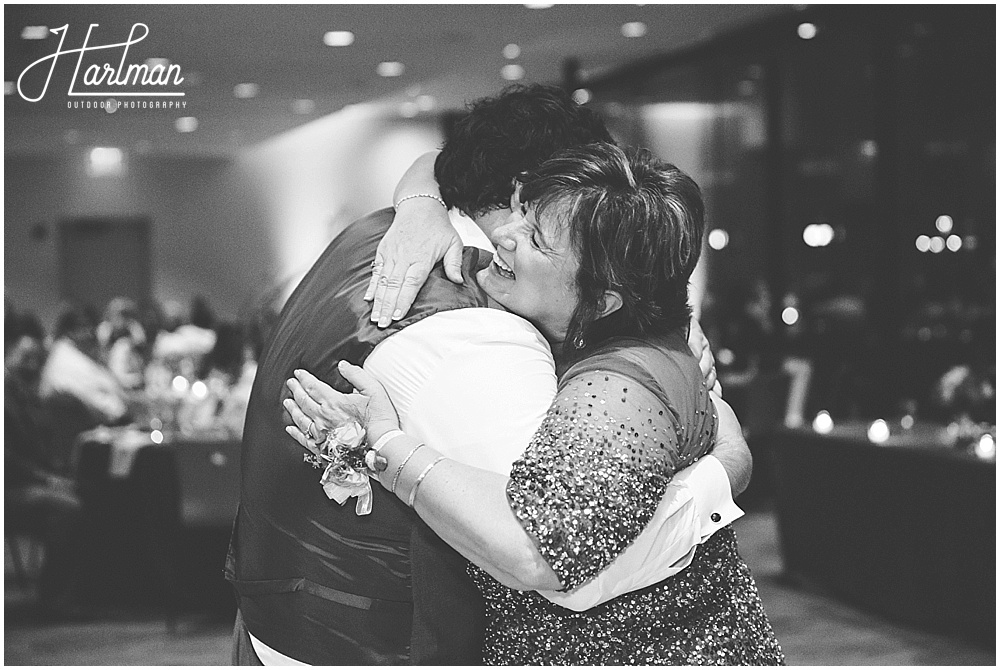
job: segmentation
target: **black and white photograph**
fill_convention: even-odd
[[[409,3],[403,4],[4,4],[4,666],[428,665],[585,666],[996,666],[996,4]]]

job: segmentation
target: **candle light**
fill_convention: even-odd
[[[870,426],[868,430],[868,437],[871,442],[878,444],[883,443],[888,440],[890,433],[888,425],[883,419],[876,419]]]
[[[812,424],[814,431],[821,434],[828,434],[833,430],[834,424],[831,415],[825,410],[821,410],[816,416]]]

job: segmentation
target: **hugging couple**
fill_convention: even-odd
[[[250,400],[243,438],[241,499],[225,570],[238,598],[233,664],[767,665],[785,662],[730,524],[742,514],[732,500],[749,482],[751,459],[735,415],[719,394],[711,351],[688,306],[688,281],[700,255],[705,223],[700,189],[685,173],[642,150],[619,149],[598,117],[555,87],[518,85],[474,104],[439,152],[419,158],[396,187],[395,205],[355,221],[333,240],[287,301],[260,365]]]

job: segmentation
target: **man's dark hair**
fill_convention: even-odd
[[[443,198],[449,207],[455,207],[474,218],[491,209],[508,207],[517,175],[535,168],[560,150],[597,142],[614,143],[601,118],[592,110],[577,104],[566,91],[557,87],[537,85],[510,85],[495,97],[481,99],[472,103],[466,116],[456,122],[435,164],[435,175]]]
[[[574,342],[582,337],[588,348],[614,336],[646,337],[686,326],[691,314],[688,302],[688,283],[700,255],[704,230],[704,208],[699,186],[686,174],[673,165],[656,160],[646,149],[625,151],[607,143],[566,150],[521,178],[520,201],[534,206],[536,219],[549,214],[568,227],[571,243],[581,262],[577,275],[578,304],[570,322],[563,352],[574,354]],[[622,307],[604,318],[598,318],[606,290],[616,291],[622,298]]]

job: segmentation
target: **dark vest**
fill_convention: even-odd
[[[466,248],[464,262],[465,285],[454,285],[437,265],[405,319],[382,331],[369,323],[370,305],[363,300],[376,247],[392,221],[392,210],[386,208],[353,223],[333,240],[287,301],[257,373],[249,403],[243,438],[241,498],[225,573],[236,589],[239,607],[251,633],[272,648],[310,664],[480,664],[484,629],[482,599],[465,572],[466,561],[442,541],[403,503],[374,482],[372,514],[356,516],[353,499],[342,507],[325,496],[319,483],[321,472],[303,462],[304,449],[285,433],[282,399],[289,396],[285,384],[295,368],[305,368],[345,393],[351,389],[335,370],[341,358],[361,365],[378,342],[405,327],[438,311],[487,305],[472,275],[489,261],[489,254]]]

